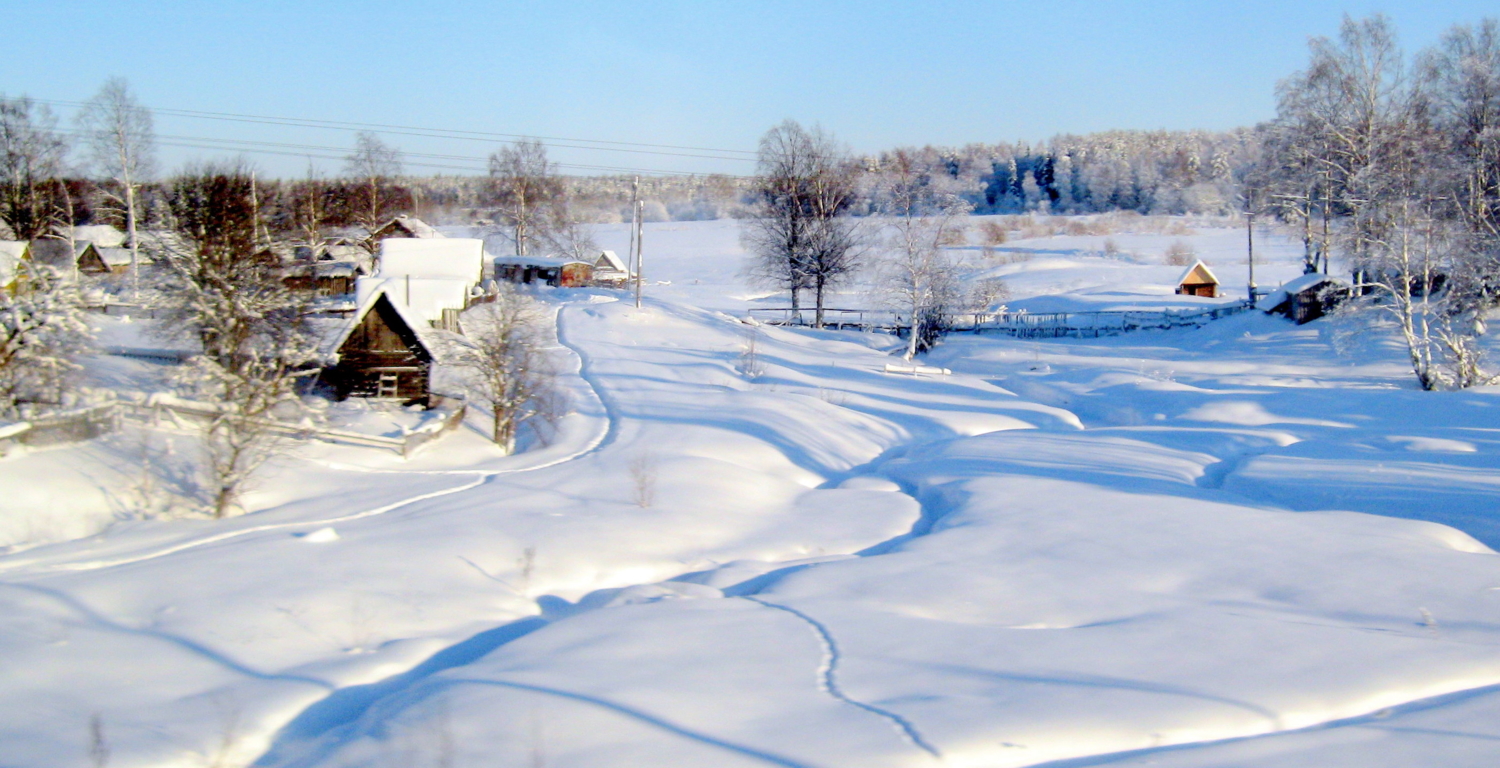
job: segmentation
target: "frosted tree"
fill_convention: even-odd
[[[68,192],[61,182],[68,145],[57,129],[57,120],[49,108],[24,97],[9,100],[0,95],[0,216],[19,240],[33,240],[46,236],[54,224],[59,223],[59,199]]]
[[[554,165],[547,157],[546,148],[538,139],[524,139],[491,153],[489,160],[492,203],[498,207],[499,218],[510,227],[517,255],[526,255],[532,242],[540,238],[545,240],[550,225],[564,224],[569,221],[565,201],[565,190]]]
[[[28,403],[57,405],[63,403],[68,374],[78,369],[75,358],[86,351],[90,341],[90,333],[75,282],[66,280],[50,267],[21,262],[13,291],[0,290],[0,415],[16,419],[22,406]]]
[[[131,250],[131,279],[133,285],[139,285],[138,196],[142,184],[150,180],[155,168],[155,137],[151,112],[137,101],[124,78],[110,78],[84,106],[77,119],[89,152],[91,164],[98,175],[112,182],[119,194],[114,198],[123,211]]]
[[[514,452],[518,428],[527,422],[552,420],[560,409],[561,397],[555,386],[556,372],[551,356],[547,353],[549,317],[535,300],[507,284],[502,284],[491,302],[475,306],[461,316],[465,338],[456,351],[457,364],[468,372],[470,392],[488,406],[492,414],[492,440],[508,453]]]
[[[857,223],[848,214],[857,196],[859,170],[846,149],[831,135],[816,127],[808,129],[790,119],[769,130],[760,140],[757,174],[754,184],[755,214],[742,223],[741,238],[753,257],[745,270],[751,279],[789,291],[792,308],[800,308],[801,292],[812,291],[815,304],[815,327],[823,327],[826,298],[831,290],[856,271],[864,249]]]
[[[181,383],[192,394],[218,404],[202,430],[205,480],[209,507],[216,518],[231,514],[261,467],[277,452],[281,441],[273,413],[279,408],[293,407],[300,370],[314,355],[314,340],[304,320],[304,306],[280,281],[280,263],[257,257],[258,212],[252,172],[240,164],[212,164],[190,168],[171,182],[170,209],[174,229],[188,241],[188,247],[168,253],[169,281],[165,293],[168,315],[164,332],[187,336],[200,344],[202,350],[185,369]]]
[[[961,232],[962,218],[970,212],[972,206],[922,173],[908,157],[899,152],[881,170],[875,193],[879,209],[888,223],[888,233],[877,268],[877,289],[884,302],[906,318],[910,328],[904,358],[909,360],[932,345],[942,335],[950,314],[968,303],[968,292],[962,281],[963,260],[948,248]]]
[[[357,134],[354,151],[346,157],[345,174],[356,183],[351,209],[352,219],[371,235],[390,218],[408,201],[396,182],[403,173],[403,157],[398,149],[385,143],[374,132],[362,131]],[[377,244],[367,236],[363,245],[372,253],[376,250]]]

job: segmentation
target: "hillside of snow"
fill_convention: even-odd
[[[0,457],[0,767],[93,766],[101,744],[113,768],[213,766],[1031,766],[1493,766],[1500,747],[1500,389],[1418,392],[1395,336],[1331,317],[1303,326],[1253,312],[1186,329],[1091,339],[1021,340],[995,335],[953,335],[924,359],[951,375],[887,374],[899,341],[887,335],[769,327],[741,322],[748,308],[785,306],[785,297],[746,283],[736,221],[647,224],[646,304],[603,290],[543,290],[556,315],[556,350],[571,411],[548,442],[507,457],[486,442],[484,414],[407,461],[389,450],[299,441],[270,467],[241,516],[218,522],[187,514],[194,436],[173,424],[131,425],[106,439]],[[1094,235],[1013,240],[975,261],[981,275],[1006,280],[1013,306],[1035,312],[1183,306],[1162,253],[1181,239],[1215,270],[1232,299],[1245,293],[1244,231],[1206,228],[1190,235],[1117,234],[1112,255]],[[171,366],[100,354],[87,364],[94,383],[144,393],[160,387]],[[1301,243],[1258,231],[1256,282],[1270,288],[1300,274]],[[408,431],[421,415],[343,404],[326,418],[379,433]],[[625,226],[599,225],[599,245],[626,252]],[[118,345],[146,337],[128,323],[100,321]],[[746,375],[744,353],[753,338],[760,371]],[[868,303],[853,289],[839,303]]]

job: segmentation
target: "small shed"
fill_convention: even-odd
[[[559,283],[562,287],[585,287],[593,284],[595,272],[594,265],[587,261],[573,260],[562,264],[560,268]]]
[[[603,250],[594,262],[594,283],[601,285],[615,287],[623,286],[631,277],[628,267],[620,257],[612,250]]]
[[[527,284],[540,283],[557,287],[562,284],[562,273],[564,264],[558,260],[531,256],[510,256],[494,258],[494,272],[496,279],[519,284]]]
[[[362,397],[396,400],[406,403],[427,403],[430,398],[431,369],[435,356],[421,329],[384,290],[377,290],[361,302],[351,317],[333,326],[323,345],[323,358],[326,363],[319,378],[333,389],[337,398]]]
[[[1353,295],[1353,287],[1343,280],[1320,273],[1309,273],[1290,281],[1268,295],[1257,304],[1257,308],[1268,313],[1281,315],[1300,325],[1326,315]]]
[[[1202,261],[1198,260],[1186,270],[1178,280],[1176,294],[1213,298],[1217,298],[1219,294],[1219,281],[1206,264]]]
[[[72,243],[59,239],[42,239],[31,242],[31,257],[33,262],[49,266],[65,276],[70,276],[76,267],[79,273],[94,275],[110,273],[110,268],[96,245],[91,241],[76,241]]]

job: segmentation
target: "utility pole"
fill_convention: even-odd
[[[638,271],[636,261],[636,212],[639,196],[638,192],[639,182],[639,176],[633,178],[631,204],[630,208],[632,216],[629,229],[630,241],[629,250],[627,254],[627,282]]]
[[[637,201],[637,220],[636,243],[637,253],[636,260],[637,264],[635,302],[637,309],[641,306],[642,291],[644,264],[643,241],[643,201]]]
[[[1256,298],[1256,286],[1254,275],[1253,231],[1254,213],[1252,197],[1247,193],[1246,202],[1247,240],[1248,288],[1248,299],[1250,304],[1254,305]]]

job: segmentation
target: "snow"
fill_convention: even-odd
[[[421,320],[412,327],[428,327],[431,323],[442,320],[444,309],[461,311],[468,306],[468,301],[475,287],[475,282],[452,278],[391,277],[358,277],[355,282],[355,291],[357,306],[364,307],[372,303],[375,296],[382,293],[390,296],[393,302],[401,307],[405,316]],[[356,310],[357,317],[362,311]]]
[[[1042,341],[955,334],[917,364],[951,374],[887,375],[900,340],[876,334],[786,329],[740,322],[744,309],[786,301],[743,282],[735,221],[646,224],[645,306],[606,290],[538,289],[557,313],[556,353],[571,411],[548,438],[508,457],[485,441],[485,413],[416,456],[313,441],[293,443],[247,500],[253,513],[217,522],[189,514],[191,432],[135,425],[92,443],[17,452],[0,468],[0,762],[22,766],[88,766],[89,719],[103,723],[113,766],[645,765],[1020,766],[1057,761],[1184,766],[1491,766],[1500,752],[1500,459],[1495,390],[1418,392],[1390,331],[1350,333],[1328,317],[1300,326],[1252,312],[1189,329]],[[1118,235],[1125,257],[1100,257],[1100,237],[1052,237],[1004,245],[1033,258],[981,268],[1008,283],[1017,306],[1165,308],[1216,301],[1170,295],[1177,271],[1160,254],[1182,239],[1231,282],[1244,231],[1204,230],[1195,235]],[[171,366],[104,355],[88,359],[90,382],[149,391]],[[332,405],[325,420],[378,433],[422,429],[419,413]],[[1257,232],[1257,277],[1269,282],[1300,273],[1300,243]],[[149,324],[100,319],[122,345]],[[599,225],[601,246],[623,248],[626,225]],[[747,378],[740,360],[753,334],[761,373]]]
[[[442,279],[466,281],[471,285],[479,283],[484,267],[483,240],[460,238],[387,238],[380,241],[379,267],[376,276],[384,278]]]

